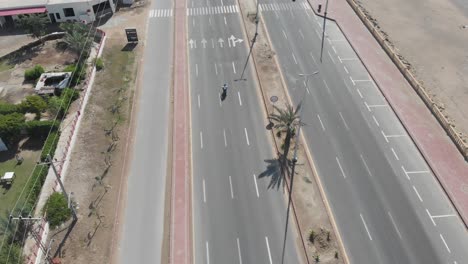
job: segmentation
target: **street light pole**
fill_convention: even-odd
[[[310,74],[298,74],[299,76],[303,76],[306,78],[304,90],[304,94],[300,103],[301,107],[299,114],[299,124],[295,139],[295,144],[293,157],[292,161],[291,178],[289,189],[288,201],[288,205],[286,215],[286,219],[285,232],[283,244],[282,261],[281,263],[284,263],[285,250],[287,234],[289,218],[289,214],[291,205],[293,188],[295,168],[296,164],[298,160],[297,155],[299,136],[300,135],[302,115],[304,107],[303,103],[306,97],[305,93],[308,87],[308,77],[314,75],[318,74],[318,71],[316,71]]]
[[[328,0],[326,0],[326,4],[324,14],[323,29],[322,33],[321,48],[320,58],[320,62],[322,62],[323,52],[324,43],[325,29],[327,13],[328,5]]]

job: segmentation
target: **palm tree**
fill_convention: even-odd
[[[274,107],[277,111],[274,113],[270,114],[269,118],[276,123],[273,127],[279,130],[286,133],[286,138],[285,136],[283,147],[284,145],[283,154],[283,163],[282,161],[283,168],[286,168],[287,162],[287,157],[290,149],[291,141],[292,137],[293,137],[297,127],[304,125],[300,120],[300,116],[298,114],[301,107],[300,103],[294,110],[294,107],[288,104],[285,109],[281,109],[275,106]]]
[[[92,43],[92,39],[88,39],[89,31],[90,33],[89,27],[83,24],[79,23],[64,23],[60,25],[61,29],[65,31],[65,35],[63,39],[68,46],[68,48],[74,52],[79,55],[83,52],[81,61],[83,61],[88,57],[89,53]]]

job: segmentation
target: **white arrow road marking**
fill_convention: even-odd
[[[219,37],[218,42],[221,48],[223,48],[224,41],[221,37],[220,39]]]
[[[207,43],[206,39],[203,38],[201,42],[203,46],[203,48],[206,48],[206,43]]]
[[[191,49],[196,48],[196,40],[190,39],[189,41],[190,47]]]

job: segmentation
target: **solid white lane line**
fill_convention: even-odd
[[[426,209],[426,211],[434,226],[436,226],[436,224],[431,215],[428,209]]]
[[[207,264],[211,263],[210,262],[209,253],[209,245],[207,240],[206,242],[206,258]]]
[[[200,144],[202,150],[203,148],[203,136],[201,130],[200,132]]]
[[[363,99],[363,95],[362,95],[360,90],[358,88],[357,91],[361,99]]]
[[[215,64],[214,62],[215,70],[216,75],[218,75],[218,70],[216,62]]]
[[[380,126],[379,123],[374,115],[372,116],[374,121],[378,127]]]
[[[292,54],[293,59],[296,65],[297,63],[298,65],[298,63],[294,54],[293,52]]]
[[[284,30],[282,30],[283,35],[286,40],[288,39],[286,34]]]
[[[341,112],[339,112],[339,114],[346,128],[346,130],[350,130]]]
[[[451,253],[451,251],[446,242],[442,234],[440,234],[440,237],[444,244],[448,252]]]
[[[234,198],[233,193],[233,188],[232,183],[231,176],[229,176],[230,189],[231,193],[231,198],[233,199]]]
[[[458,215],[453,214],[450,214],[446,215],[433,215],[432,218],[440,218],[451,217],[455,217]]]
[[[272,259],[269,245],[268,237],[265,236],[266,245],[267,247],[268,253],[270,264],[274,263],[272,261]]]
[[[244,128],[246,139],[247,145],[250,145],[249,139],[248,135],[247,130],[248,129]]]
[[[240,93],[238,90],[238,94],[239,102],[240,106],[242,106],[242,102]]]
[[[233,60],[232,65],[234,74],[236,74],[236,70],[234,61]]]
[[[301,39],[305,39],[305,38],[300,28],[299,31],[298,29],[300,36],[303,38]]]
[[[349,72],[346,66],[343,66],[346,73],[349,74]]]
[[[401,240],[402,236],[392,216],[389,211],[388,214],[393,225],[397,233]]]
[[[239,257],[239,264],[242,264],[242,259],[240,245],[239,238],[237,238],[238,253]]]
[[[325,131],[325,128],[323,123],[319,115],[317,113],[317,116],[321,125],[323,131]]]
[[[224,141],[225,147],[227,147],[227,143],[226,132],[224,128],[223,131]]]
[[[384,133],[382,129],[381,132],[385,139],[388,144],[389,142],[389,141],[385,134]]]
[[[370,240],[372,241],[372,238],[367,226],[362,214],[360,214],[361,219],[366,230]]]
[[[396,159],[397,160],[399,160],[399,158],[397,154],[393,148],[391,148],[392,152]]]
[[[331,95],[331,91],[326,81],[323,79],[323,81],[329,94]]]
[[[336,160],[342,174],[345,179],[346,177],[346,176],[342,167],[338,158],[337,156],[336,159]]]
[[[253,175],[255,186],[257,197],[259,197],[258,185],[257,184],[256,176],[254,173]]]
[[[310,93],[310,92],[307,86],[306,89],[306,90],[309,95]]]
[[[198,64],[195,64],[196,75],[198,78]]]
[[[412,186],[417,196],[421,203],[422,201],[423,203],[423,200],[420,195],[418,191],[414,185]]]
[[[367,164],[367,163],[362,155],[360,155],[360,157],[367,171],[370,176],[373,176]]]
[[[205,183],[205,179],[203,179],[203,198],[205,204],[206,202],[206,192]]]
[[[200,96],[198,93],[198,107],[200,110]]]
[[[366,101],[364,102],[366,107],[367,107],[368,111],[371,112],[371,110],[369,106]]]

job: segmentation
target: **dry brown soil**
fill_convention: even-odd
[[[389,41],[403,57],[410,66],[412,71],[423,84],[433,98],[449,117],[458,130],[464,133],[466,142],[468,131],[468,25],[468,8],[464,9],[447,0],[394,0],[390,1],[384,0],[358,0],[359,5],[364,8],[374,21],[388,37]]]
[[[136,86],[136,78],[138,70],[137,60],[141,57],[142,47],[138,46],[132,51],[122,51],[127,41],[123,33],[126,26],[125,21],[131,19],[134,26],[139,25],[144,29],[146,22],[146,16],[136,16],[143,11],[139,8],[117,13],[103,28],[107,36],[103,54],[104,69],[97,73],[88,104],[82,116],[83,120],[71,156],[71,161],[65,183],[67,190],[74,193],[74,199],[78,204],[78,221],[67,235],[69,223],[61,230],[54,230],[49,234],[49,239],[54,238],[52,245],[52,256],[61,258],[62,263],[85,263],[93,264],[110,263],[112,256],[112,240],[117,238],[118,229],[117,225],[120,221],[122,204],[118,205],[118,200],[122,198],[119,190],[126,181],[126,168],[124,167],[127,149],[127,141],[131,132],[131,112]]]
[[[56,44],[61,40],[53,40],[44,42],[44,45],[33,48],[30,52],[20,55],[13,60],[7,62],[15,67],[0,72],[0,100],[11,103],[19,103],[25,96],[34,94],[34,84],[30,82],[24,82],[24,71],[38,64],[42,66],[46,71],[59,71],[66,67],[66,65],[73,63],[76,58],[77,60],[77,55],[66,50],[64,51],[56,48]]]

